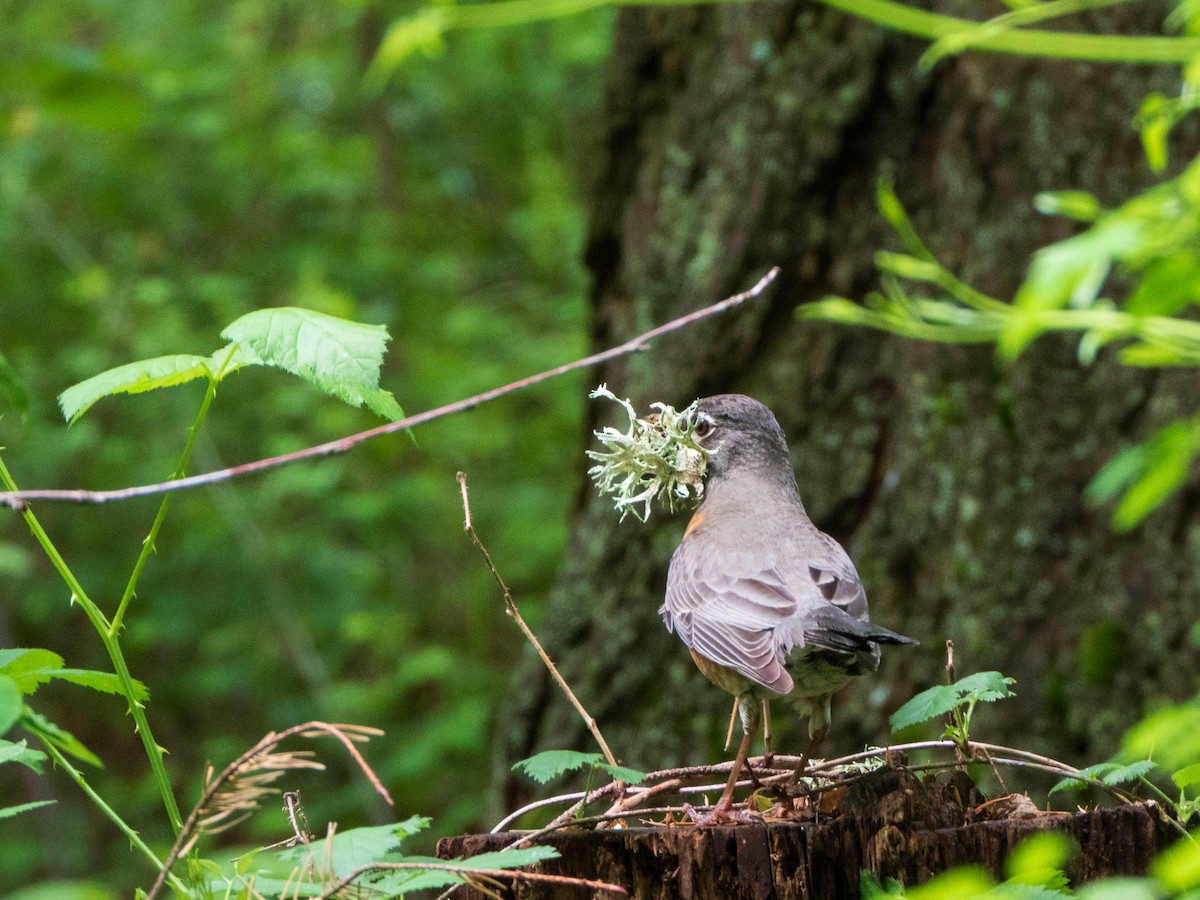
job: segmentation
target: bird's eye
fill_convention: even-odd
[[[696,438],[702,440],[706,438],[712,434],[716,427],[715,423],[709,416],[702,414],[698,420],[694,432]]]

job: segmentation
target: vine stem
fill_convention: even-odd
[[[142,741],[151,769],[174,833],[178,835],[182,826],[182,818],[163,763],[163,752],[154,739],[143,704],[138,700],[134,682],[120,646],[119,639],[106,616],[88,595],[32,511],[25,505],[20,511],[33,535],[72,593],[71,602],[79,604],[97,632],[112,662],[137,732]],[[0,459],[0,482],[10,491],[17,492],[17,487],[6,465]]]
[[[75,490],[39,490],[19,491],[13,486],[0,494],[0,505],[20,511],[29,501],[51,501],[96,504],[156,495],[224,482],[236,477],[306,459],[343,453],[365,441],[404,430],[452,414],[470,410],[484,403],[551,378],[647,349],[652,340],[708,317],[726,312],[762,294],[779,273],[779,267],[773,267],[750,289],[668,322],[609,349],[452,403],[326,443],[228,468],[152,484],[107,491]]]
[[[163,864],[148,845],[144,842],[139,834],[126,823],[88,783],[83,775],[54,744],[39,736],[39,740],[58,766],[65,770],[81,789],[97,806],[126,836],[132,845],[145,855],[158,870],[163,872]],[[187,894],[186,888],[176,876],[170,875],[168,879],[173,887],[183,895]]]
[[[977,31],[984,23],[925,11],[894,0],[818,0],[827,6],[900,32],[935,41],[966,32],[972,34],[969,49],[1037,57],[1104,62],[1178,64],[1184,63],[1200,53],[1200,39],[1185,37],[1174,37],[1085,34],[1051,30],[1021,29],[989,34]]]
[[[110,636],[116,637],[120,632],[126,611],[136,592],[136,587],[144,567],[150,555],[155,549],[155,541],[163,523],[172,498],[172,494],[165,494],[149,532],[143,542],[141,550],[114,616],[108,629]],[[207,388],[196,417],[189,429],[186,444],[171,479],[178,479],[184,477],[195,447],[197,439],[215,395],[219,376],[210,378]]]

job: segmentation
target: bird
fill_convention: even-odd
[[[704,478],[702,499],[670,561],[664,601],[659,611],[666,628],[681,639],[702,675],[735,697],[744,733],[722,796],[702,824],[736,820],[731,813],[733,793],[767,700],[781,697],[808,719],[809,743],[802,758],[801,771],[829,729],[831,696],[855,678],[878,670],[881,644],[917,644],[916,640],[871,623],[863,584],[846,550],[811,521],[801,502],[784,433],[768,406],[744,394],[723,394],[699,399],[695,412],[693,436],[698,445],[711,452]]]

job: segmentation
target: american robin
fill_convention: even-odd
[[[680,636],[700,671],[713,683],[736,697],[744,733],[728,782],[710,820],[728,819],[733,793],[765,700],[781,696],[808,718],[810,742],[803,759],[814,753],[830,724],[830,697],[854,678],[878,669],[881,644],[916,644],[914,640],[869,622],[866,595],[853,564],[840,544],[812,524],[800,500],[783,431],[767,406],[745,395],[725,394],[699,400],[695,436],[701,446],[714,451],[705,474],[703,499],[670,562],[665,600],[660,612],[667,629]]]

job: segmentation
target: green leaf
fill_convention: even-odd
[[[1079,221],[1088,222],[1094,221],[1102,212],[1102,208],[1097,198],[1092,194],[1081,191],[1055,191],[1053,192],[1041,192],[1034,197],[1033,205],[1038,212],[1049,215],[1059,215]]]
[[[1175,771],[1200,762],[1200,743],[1195,739],[1200,732],[1200,701],[1193,701],[1159,710],[1146,717],[1129,729],[1124,736],[1121,754],[1128,758],[1154,758],[1165,771]]]
[[[464,872],[486,870],[518,868],[558,857],[558,852],[551,847],[536,846],[525,848],[484,853],[465,859],[444,860],[418,857],[405,857],[404,862],[427,862],[435,864],[461,866]],[[427,871],[400,871],[387,873],[371,885],[379,890],[403,893],[442,887],[464,882],[463,875],[445,870],[432,869]]]
[[[8,676],[0,674],[0,735],[4,734],[19,720],[23,707],[22,692],[15,680]]]
[[[512,766],[512,770],[521,772],[539,783],[545,783],[570,771],[597,766],[604,764],[604,757],[598,753],[586,753],[570,750],[551,750],[541,752],[529,758],[519,761]]]
[[[1138,780],[1155,768],[1154,760],[1144,759],[1125,765],[1118,765],[1113,769],[1101,776],[1101,780],[1108,785],[1113,786]]]
[[[18,648],[7,650],[0,650],[0,672],[13,679],[22,695],[34,694],[39,686],[48,682],[62,667],[62,657],[51,650]]]
[[[1161,894],[1154,888],[1154,882],[1148,878],[1118,877],[1109,877],[1080,887],[1076,893],[1077,900],[1160,900]]]
[[[863,868],[860,872],[860,900],[881,900],[885,898],[906,896],[902,883],[891,876],[881,883],[876,875],[869,870]]]
[[[392,395],[379,387],[380,369],[389,336],[384,326],[362,324],[309,310],[291,307],[253,311],[223,329],[222,338],[238,344],[237,358],[240,363],[273,366],[299,376],[325,392],[357,408],[365,405],[374,412],[393,421],[404,415]]]
[[[1089,766],[1079,770],[1076,776],[1068,776],[1062,779],[1053,786],[1048,793],[1053,794],[1059,791],[1070,790],[1080,790],[1088,786],[1088,779],[1100,779],[1103,774],[1120,768],[1119,764],[1111,762],[1104,762]]]
[[[413,15],[393,21],[388,27],[369,67],[366,78],[368,86],[377,89],[382,87],[391,73],[415,53],[420,52],[427,56],[438,56],[444,49],[443,35],[449,25],[450,10],[443,6],[428,6]]]
[[[1139,129],[1144,152],[1150,169],[1158,174],[1166,168],[1169,156],[1167,139],[1173,123],[1171,113],[1172,101],[1159,92],[1154,92],[1146,95],[1134,122]]]
[[[4,807],[0,808],[0,819],[10,818],[24,812],[54,804],[56,800],[40,800],[13,806]]]
[[[108,694],[123,695],[123,689],[119,678],[116,674],[92,670],[70,669],[61,669],[51,674],[52,678],[62,680]],[[132,682],[134,699],[139,702],[145,702],[150,696],[145,684],[133,678]]]
[[[40,685],[50,680],[54,673],[62,668],[64,662],[61,656],[49,650],[38,648],[34,649],[15,648],[0,650],[0,673],[9,676],[16,684],[23,695],[29,695],[35,692]]]
[[[133,394],[181,384],[201,377],[210,378],[209,358],[191,355],[171,355],[133,362],[107,370],[67,389],[58,398],[64,417],[72,424],[96,402],[103,397],[124,393]]]
[[[1167,255],[1153,259],[1141,273],[1141,277],[1136,287],[1124,304],[1125,310],[1136,315],[1175,316],[1200,298],[1200,258],[1188,247]]]
[[[68,731],[50,721],[25,705],[20,721],[22,727],[69,755],[83,762],[102,768],[103,764],[99,758]]]
[[[299,846],[279,851],[279,859],[294,861],[315,858],[331,865],[333,874],[340,878],[362,866],[382,860],[398,849],[404,839],[427,828],[430,822],[427,817],[414,816],[402,822],[379,826],[357,828],[335,834],[330,845],[327,839],[316,840],[305,846]]]
[[[53,679],[63,680],[106,693],[123,694],[119,679],[115,674],[91,670],[71,669],[63,668],[63,658],[56,653],[43,649],[17,649],[0,650],[0,674],[11,676],[24,696],[33,694],[39,686]],[[143,683],[133,680],[134,699],[142,703],[148,699],[148,692]]]
[[[15,742],[0,739],[0,764],[15,762],[23,764],[39,774],[43,772],[43,764],[48,758],[44,752],[29,748],[27,741],[23,740]]]
[[[614,780],[620,781],[630,784],[638,784],[645,780],[646,773],[622,766],[605,763],[600,763],[599,767],[610,774]]]
[[[1077,847],[1069,837],[1057,832],[1041,832],[1023,839],[1005,860],[1005,871],[1008,877],[1006,885],[1018,884],[1028,886],[1038,886],[1056,891],[1069,885],[1063,869]]]
[[[1159,882],[1162,888],[1172,895],[1200,887],[1200,842],[1196,841],[1194,832],[1193,839],[1182,839],[1156,857],[1152,864],[1152,873]]]
[[[1200,782],[1200,762],[1183,767],[1172,774],[1172,781],[1182,790]]]
[[[935,686],[913,697],[892,715],[889,722],[893,732],[936,718],[969,701],[990,702],[1012,696],[1012,692],[1007,687],[1016,681],[995,671],[986,671],[967,676],[952,685]]]

